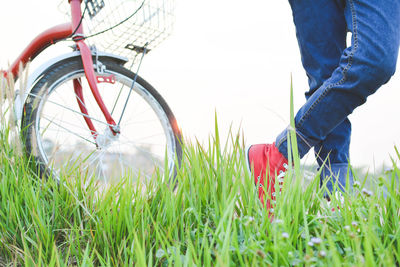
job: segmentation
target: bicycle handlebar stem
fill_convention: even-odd
[[[81,4],[82,0],[69,0],[71,8],[71,13],[72,25],[73,33],[78,35],[82,35],[83,33],[83,28],[81,23],[82,13],[81,8]],[[72,38],[74,37],[73,35]]]

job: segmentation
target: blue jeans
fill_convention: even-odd
[[[351,131],[351,124],[348,118],[355,108],[366,102],[367,97],[377,91],[379,87],[387,82],[395,72],[400,40],[400,0],[289,0],[292,9],[296,32],[302,58],[302,63],[308,77],[310,90],[306,94],[306,102],[295,115],[295,123],[299,153],[302,158],[313,146],[316,154],[318,163],[322,167],[321,184],[327,178],[327,189],[332,192],[333,185],[337,182],[340,188],[344,189],[348,177],[349,185],[352,189],[353,179],[352,174],[349,170],[349,150]],[[288,156],[287,135],[289,127],[283,131],[276,139],[276,144],[282,155]],[[346,42],[347,30],[352,33],[351,45],[347,47]]]

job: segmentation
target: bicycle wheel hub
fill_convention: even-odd
[[[112,131],[111,131],[109,127],[106,127],[103,133],[104,134],[99,134],[96,138],[96,143],[98,147],[98,149],[107,149],[113,143],[119,139],[119,133],[118,133],[114,135]]]

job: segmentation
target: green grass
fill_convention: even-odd
[[[290,265],[309,266],[395,266],[400,264],[400,215],[399,168],[394,164],[392,171],[375,180],[370,180],[372,196],[363,189],[367,177],[358,177],[359,184],[352,195],[345,195],[345,203],[338,212],[328,208],[319,185],[318,174],[305,189],[297,153],[294,148],[294,168],[288,174],[282,193],[277,198],[274,221],[269,221],[267,212],[257,199],[254,184],[247,173],[243,151],[243,136],[232,134],[221,140],[216,121],[214,135],[204,144],[186,142],[182,166],[177,174],[178,184],[174,191],[162,181],[164,174],[160,173],[143,190],[142,185],[125,180],[99,195],[96,192],[96,185],[82,177],[63,177],[60,186],[51,180],[45,181],[36,176],[28,159],[23,156],[13,140],[14,127],[4,126],[0,133],[0,266],[214,266],[286,266]]]

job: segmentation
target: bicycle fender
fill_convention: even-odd
[[[54,58],[50,60],[43,64],[34,71],[28,78],[27,84],[23,90],[16,90],[15,94],[14,107],[15,123],[19,122],[22,118],[24,104],[29,94],[33,87],[46,70],[47,70],[59,62],[64,60],[77,57],[81,58],[81,53],[78,51],[73,51],[75,52],[68,53]],[[109,58],[115,60],[118,64],[124,65],[128,60],[127,58],[112,54],[99,51],[95,51],[97,53],[92,55],[95,56],[105,58],[103,57]],[[94,63],[94,69],[96,66]]]

